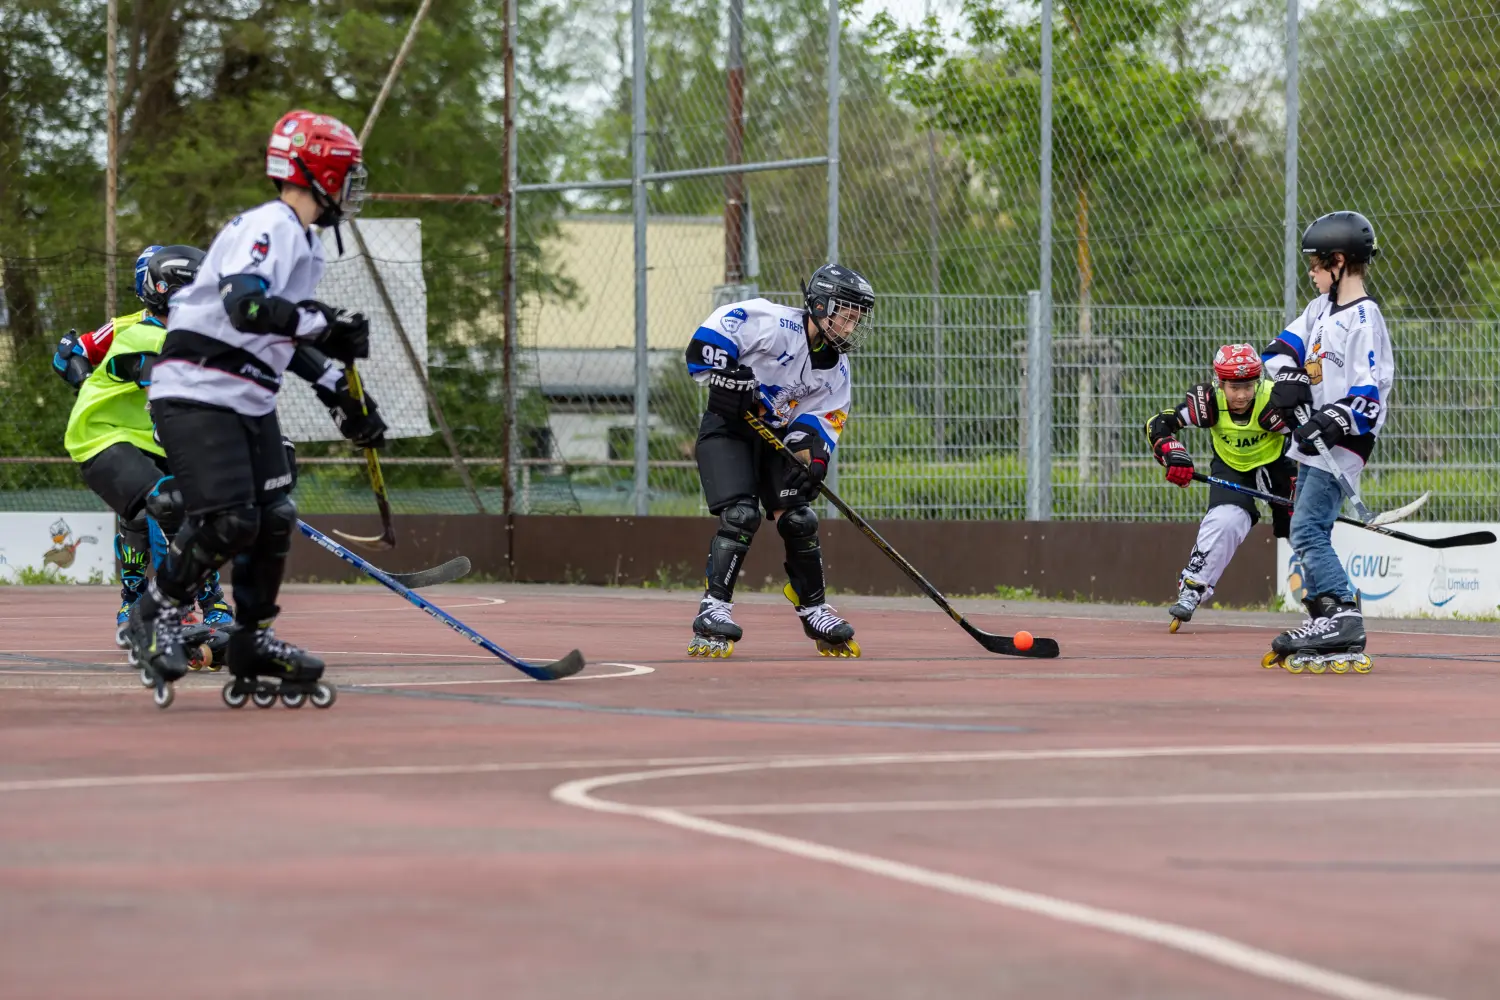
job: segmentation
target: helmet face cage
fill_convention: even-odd
[[[144,302],[147,283],[148,266],[151,259],[157,252],[163,249],[163,245],[152,245],[145,248],[139,255],[135,264],[135,282],[134,287],[135,295]]]
[[[870,328],[865,322],[871,310],[860,303],[842,297],[828,297],[825,316],[820,317],[823,338],[841,354],[854,353],[868,336]]]
[[[363,162],[356,162],[350,166],[345,175],[342,192],[338,201],[342,217],[353,217],[359,214],[365,199],[368,174]]]

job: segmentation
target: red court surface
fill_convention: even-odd
[[[591,663],[581,676],[549,685],[533,683],[378,587],[290,587],[280,632],[325,654],[341,695],[332,710],[228,709],[218,699],[223,675],[190,675],[170,710],[158,711],[112,644],[113,593],[101,589],[0,589],[0,997],[831,998],[1493,998],[1500,987],[1500,627],[1481,624],[1371,622],[1374,674],[1312,676],[1260,669],[1259,658],[1284,616],[1205,613],[1175,636],[1153,609],[960,602],[982,628],[1057,636],[1064,657],[1047,662],[988,655],[925,601],[847,598],[834,603],[858,626],[864,659],[820,659],[779,596],[745,595],[736,612],[748,635],[727,662],[684,655],[696,594],[609,589],[453,585],[432,597],[502,646],[530,658],[554,658],[579,645]]]

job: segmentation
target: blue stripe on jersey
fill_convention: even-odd
[[[692,339],[710,344],[726,351],[732,361],[739,358],[740,348],[720,332],[704,326],[699,326]]]
[[[801,424],[815,429],[831,453],[836,446],[835,440],[829,436],[821,420],[811,413],[806,413],[792,421],[792,425]]]
[[[1277,339],[1292,347],[1295,353],[1298,366],[1305,365],[1306,350],[1304,342],[1301,338],[1287,330],[1283,330]],[[1267,352],[1262,355],[1263,361],[1268,361],[1275,356],[1273,352]]]
[[[688,363],[688,370],[690,374],[695,375],[702,372],[713,370],[713,366],[705,364],[693,363]]]
[[[1351,406],[1350,408],[1357,431],[1361,434],[1368,434],[1373,432],[1375,420]],[[1377,387],[1372,385],[1363,385],[1350,388],[1349,393],[1350,397],[1356,396],[1369,399],[1377,403],[1380,401],[1379,391]]]

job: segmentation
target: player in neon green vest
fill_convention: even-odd
[[[203,252],[187,246],[151,246],[141,253],[136,265],[136,291],[147,310],[112,321],[107,339],[92,335],[107,346],[93,369],[94,357],[80,344],[58,368],[64,376],[84,373],[66,430],[64,443],[89,486],[117,515],[116,553],[121,565],[122,603],[117,615],[117,640],[130,608],[144,587],[151,558],[151,519],[160,521],[155,533],[174,532],[180,519],[163,499],[158,485],[169,475],[161,446],[156,441],[143,387],[149,384],[151,364],[162,348],[169,295],[195,277]],[[206,626],[218,628],[233,619],[216,576],[199,596]],[[164,536],[156,547],[164,548]]]
[[[1296,464],[1284,457],[1287,429],[1277,410],[1269,406],[1272,384],[1264,380],[1261,356],[1250,344],[1221,346],[1214,359],[1214,381],[1197,384],[1188,391],[1184,402],[1153,417],[1145,428],[1156,459],[1165,467],[1167,481],[1186,488],[1192,481],[1195,465],[1175,435],[1186,425],[1208,429],[1213,447],[1212,476],[1291,498],[1295,482]],[[1260,517],[1253,497],[1211,484],[1208,507],[1187,564],[1180,576],[1177,602],[1169,609],[1174,633],[1212,593],[1235,552]],[[1288,537],[1290,510],[1276,505],[1271,511],[1275,537]]]

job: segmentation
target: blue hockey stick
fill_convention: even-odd
[[[375,579],[422,610],[469,640],[533,679],[541,681],[553,681],[576,674],[584,668],[586,661],[577,648],[555,662],[538,665],[531,664],[509,653],[411,590],[392,579],[391,575],[381,570],[300,519],[298,525],[302,533],[319,546]]]

